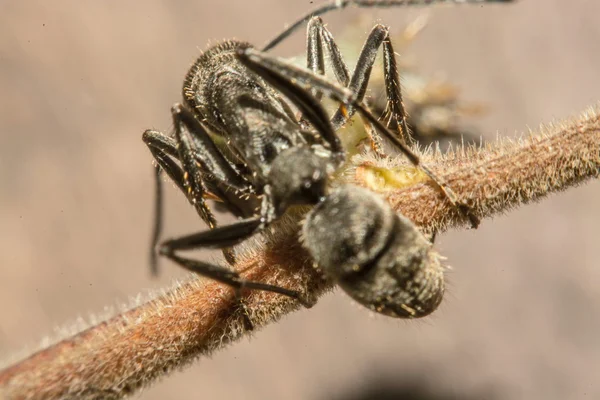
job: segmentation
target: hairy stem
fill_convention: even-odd
[[[193,280],[151,300],[42,350],[0,372],[0,398],[22,399],[97,398],[120,398],[148,384],[166,373],[239,338],[247,332],[240,304],[231,289],[217,283]],[[476,214],[482,218],[506,211],[598,176],[600,172],[600,117],[591,109],[580,118],[542,129],[539,133],[513,142],[505,140],[479,148],[460,148],[448,154],[432,153],[423,156],[437,174],[446,180],[458,197],[472,206]],[[466,221],[417,170],[398,159],[377,160],[363,156],[356,156],[347,174],[349,181],[369,187],[384,194],[394,207],[427,231],[442,231],[450,227],[465,225]],[[248,245],[241,254],[237,266],[246,278],[278,285],[318,296],[331,287],[312,267],[312,262],[297,241],[298,218],[290,217],[279,222],[272,232]],[[270,293],[254,291],[243,295],[243,305],[256,329],[276,321],[285,314],[298,308],[297,304],[287,298]]]

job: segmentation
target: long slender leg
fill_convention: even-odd
[[[267,185],[265,195],[262,200],[260,214],[231,224],[222,226],[209,230],[190,234],[163,242],[160,249],[160,253],[167,255],[180,250],[188,250],[198,248],[225,248],[233,246],[240,243],[267,228],[279,215],[271,199],[268,187]]]
[[[155,167],[155,193],[154,216],[153,230],[152,231],[150,253],[150,263],[151,273],[154,277],[158,275],[158,265],[157,254],[155,250],[161,235],[163,222],[163,195],[161,175],[162,168],[157,164]]]
[[[220,226],[210,230],[186,235],[178,238],[168,240],[162,243],[159,250],[161,254],[166,255],[176,251],[200,248],[226,248],[238,244],[265,228],[260,216],[239,221],[229,225]]]
[[[307,68],[316,74],[325,75],[325,70],[324,57],[322,45],[321,31],[319,28],[318,24],[314,23],[314,19],[311,19],[307,27]],[[309,92],[318,100],[321,100],[322,94],[314,89]]]
[[[350,79],[347,67],[330,31],[324,25],[320,17],[312,17],[308,24],[307,35],[307,66],[316,74],[324,75],[324,69],[319,68],[324,64],[324,57],[322,43],[316,44],[323,40],[329,54],[333,71],[338,81],[342,86],[347,87],[355,93],[359,101],[363,100],[378,50],[382,46],[384,61],[384,78],[386,90],[387,102],[383,119],[389,129],[392,125],[399,129],[398,134],[405,142],[411,142],[407,118],[402,99],[398,69],[388,29],[380,24],[374,27],[368,37],[359,56],[357,64]],[[354,113],[353,106],[345,110],[340,107],[331,120],[336,131],[345,124]],[[373,149],[379,154],[383,155],[381,140],[371,125],[366,123],[367,132],[370,138]],[[318,93],[317,89],[312,89],[313,93]]]
[[[233,168],[214,146],[212,142],[200,143],[205,132],[192,115],[183,107],[176,105],[172,109],[175,128],[175,144],[168,138],[153,131],[145,131],[144,139],[158,163],[156,175],[158,183],[161,168],[165,171],[184,192],[196,208],[199,214],[213,231],[218,229],[212,213],[205,202],[206,183],[203,179],[203,173],[207,171],[211,175],[224,184],[231,184],[227,176],[236,172]],[[160,248],[160,253],[188,270],[229,285],[240,291],[245,288],[275,292],[297,300],[306,307],[312,307],[312,303],[303,298],[301,293],[276,286],[247,280],[240,277],[238,273],[227,268],[182,257],[175,254],[176,250],[182,250],[199,247],[193,243],[194,235],[190,235],[163,243]],[[258,217],[245,224],[246,230],[239,228],[244,222],[223,227],[225,234],[237,237],[228,243],[219,238],[219,247],[225,249],[239,242],[240,232],[250,235],[258,228],[263,226],[264,222]],[[234,188],[248,192],[254,189],[250,186],[244,187],[245,180],[240,176],[232,176],[232,182],[243,182]],[[157,242],[160,232],[160,221],[161,212],[156,212],[158,218],[153,236],[153,242]],[[181,164],[181,168],[171,159],[175,154]],[[156,208],[160,208],[162,196],[158,197]],[[157,194],[160,189],[157,182]]]
[[[365,104],[359,99],[357,94],[348,88],[341,87],[330,82],[322,76],[316,75],[306,69],[298,67],[284,60],[270,56],[253,48],[248,48],[238,55],[244,64],[273,84],[284,94],[288,92],[296,90],[297,86],[294,82],[299,82],[318,89],[335,100],[343,103],[342,112],[348,114],[348,106],[355,107],[358,112],[401,151],[409,160],[414,165],[421,168],[439,188],[450,202],[455,207],[468,218],[474,228],[478,226],[479,220],[473,213],[469,206],[459,201],[457,197],[447,184],[430,170],[427,166],[422,164],[420,158],[395,134],[389,130],[373,115]]]
[[[238,294],[243,288],[258,290],[269,291],[290,297],[298,301],[304,306],[308,308],[312,307],[313,303],[304,297],[302,293],[277,286],[243,279],[236,271],[216,265],[178,256],[175,251],[194,249],[200,247],[214,247],[221,248],[234,245],[255,233],[262,224],[261,218],[257,217],[229,225],[167,241],[161,244],[160,253],[184,268],[203,276],[231,286],[237,290]],[[228,235],[234,239],[226,239]]]
[[[355,92],[362,90],[363,96],[366,91],[366,84],[361,86],[361,82],[368,83],[371,68],[368,69],[366,78],[359,74],[365,71],[359,67],[366,65],[367,67],[371,66],[375,59],[373,54],[370,58],[365,52],[366,45],[370,42],[368,40],[361,53],[352,78],[349,77],[348,69],[339,49],[333,38],[332,34],[325,26],[320,17],[312,17],[308,24],[309,45],[317,40],[323,40],[327,47],[330,57],[331,65],[337,80],[343,87],[348,87]],[[353,108],[344,109],[345,105],[342,104],[332,119],[334,129],[338,130],[344,125],[354,112]],[[382,144],[380,139],[372,125],[365,121],[365,128],[370,140],[371,146],[377,154],[383,155]],[[311,52],[311,48],[307,45],[307,53],[310,57]],[[319,56],[324,59],[324,54],[322,53],[314,52]],[[313,92],[321,93],[314,89]],[[373,37],[373,31],[369,37]],[[368,59],[365,64],[365,57]],[[324,75],[323,71],[320,75]]]
[[[155,250],[161,235],[163,215],[163,194],[162,187],[161,172],[164,170],[174,183],[186,194],[186,190],[183,178],[184,174],[180,167],[172,159],[165,151],[157,147],[152,147],[152,138],[161,134],[154,131],[145,131],[143,137],[157,163],[155,167],[155,193],[154,216],[153,233],[152,231],[150,250],[150,267],[152,275],[156,276],[158,273],[158,261]]]
[[[319,17],[313,17],[309,22],[308,26],[309,26],[308,34],[319,39],[324,43],[329,54],[331,67],[337,80],[342,86],[347,87],[350,82],[350,74],[348,68],[336,43],[330,31],[325,26],[321,18]],[[320,55],[324,60],[324,55],[322,51]],[[324,71],[319,74],[324,75]]]
[[[195,273],[228,285],[239,290],[245,289],[269,291],[290,297],[298,301],[304,306],[308,308],[312,307],[314,303],[306,299],[302,293],[276,286],[248,280],[241,278],[239,274],[235,271],[216,265],[186,258],[177,255],[173,253],[169,253],[164,255],[184,268]]]
[[[316,74],[325,75],[325,56],[323,48],[323,44],[328,46],[328,51],[335,76],[343,86],[347,86],[349,81],[349,73],[346,65],[337,46],[336,46],[330,33],[324,26],[320,17],[312,17],[308,23],[307,28],[307,43],[306,47],[307,61],[307,68]],[[310,89],[310,94],[320,102],[323,93],[315,89]],[[303,115],[300,122],[305,129],[309,129],[306,119]],[[331,46],[332,42],[334,46]]]
[[[409,6],[422,6],[431,5],[437,3],[454,4],[477,3],[507,3],[514,0],[378,0],[333,0],[313,10],[297,20],[264,46],[263,51],[267,51],[275,47],[288,37],[305,23],[315,16],[323,15],[331,11],[343,9],[351,5],[360,8],[387,8]]]
[[[382,117],[383,121],[386,121],[387,128],[394,126],[399,130],[398,133],[405,142],[410,143],[414,140],[410,132],[410,128],[408,124],[408,116],[403,102],[401,88],[400,79],[395,54],[388,29],[387,36],[383,43],[384,71],[384,79],[386,90],[386,95],[387,99],[386,108]]]
[[[419,158],[399,137],[386,128],[370,111],[361,99],[361,94],[344,87],[332,83],[323,76],[317,75],[306,69],[298,67],[289,62],[252,48],[248,48],[237,53],[241,61],[249,68],[272,84],[285,95],[289,97],[287,93],[295,93],[299,91],[298,83],[316,88],[333,99],[342,103],[340,107],[340,113],[348,117],[351,108],[355,108],[387,138],[398,147],[400,151],[406,155],[413,164],[419,165]]]
[[[240,61],[248,68],[258,74],[286,97],[299,109],[302,114],[320,134],[335,155],[343,159],[344,153],[341,142],[334,130],[328,116],[318,100],[306,90],[300,86],[291,81],[285,76],[273,69],[267,69],[250,59],[250,54],[264,54],[259,51],[250,48],[246,49],[239,49],[237,53]],[[308,70],[304,70],[311,76],[317,76]]]
[[[354,71],[347,87],[353,91],[358,101],[363,101],[368,85],[372,69],[379,49],[383,48],[384,72],[384,78],[387,100],[386,109],[383,119],[389,129],[393,120],[400,130],[399,135],[405,142],[410,140],[409,128],[407,122],[407,117],[402,99],[399,74],[393,48],[387,28],[381,25],[376,25],[370,33],[361,51]],[[348,110],[338,109],[332,120],[335,130],[339,129],[354,113],[354,109],[350,106]],[[335,42],[331,39],[329,48],[337,48]]]
[[[186,177],[186,173],[165,153],[158,149],[150,147],[157,163],[155,170],[155,185],[156,191],[155,195],[154,224],[151,240],[150,253],[150,267],[152,275],[158,275],[158,261],[155,250],[161,237],[163,214],[162,216],[163,204],[163,197],[162,188],[161,171],[164,170],[167,174],[186,195],[191,204],[195,206],[197,210],[203,207],[206,211],[199,214],[204,221],[212,228],[217,224],[202,196],[200,203],[196,199],[189,196],[190,192],[187,186]],[[231,264],[235,261],[233,254],[229,249],[224,249],[223,253],[227,261]],[[207,221],[205,215],[209,215],[211,219]]]
[[[187,196],[202,219],[212,229],[216,227],[216,220],[210,209],[205,202],[204,195],[207,191],[203,183],[202,174],[199,166],[196,162],[194,155],[194,141],[185,123],[182,119],[182,111],[179,107],[175,106],[172,110],[175,127],[175,138],[178,143],[178,158],[181,163],[184,174],[183,179],[187,192]]]
[[[307,68],[316,74],[325,75],[325,54],[323,48],[323,44],[325,44],[329,56],[332,69],[337,80],[342,86],[347,87],[350,82],[350,74],[348,68],[336,43],[335,42],[331,33],[325,26],[321,18],[316,16],[310,19],[307,26]],[[320,100],[322,95],[321,93],[312,91],[311,94]]]

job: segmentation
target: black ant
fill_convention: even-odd
[[[164,170],[184,193],[211,230],[166,241],[160,245],[160,253],[189,270],[240,289],[245,288],[271,291],[295,298],[307,306],[311,305],[300,293],[276,286],[244,280],[238,273],[227,268],[179,256],[176,251],[205,247],[230,248],[266,228],[292,205],[315,205],[304,227],[305,243],[318,262],[322,248],[310,247],[311,226],[328,215],[320,212],[334,198],[327,194],[328,179],[345,162],[345,152],[336,133],[357,111],[365,120],[374,150],[381,152],[381,139],[375,130],[398,148],[414,165],[420,167],[442,191],[448,200],[469,219],[474,228],[479,222],[468,206],[459,201],[449,187],[420,162],[419,157],[406,145],[404,137],[408,132],[394,53],[387,28],[377,24],[368,36],[354,71],[350,74],[331,35],[318,16],[351,4],[360,7],[387,7],[413,5],[444,1],[357,1],[331,2],[304,16],[259,51],[246,42],[229,40],[212,47],[201,55],[187,74],[183,89],[184,104],[176,104],[172,109],[175,128],[174,138],[152,130],[145,131],[143,137],[157,163],[156,219],[152,245],[152,268],[156,272],[155,248],[160,234],[162,201],[160,173]],[[363,102],[371,70],[379,48],[383,48],[385,81],[388,106],[386,114],[387,123],[395,122],[401,132],[392,132],[372,114]],[[300,68],[265,53],[287,37],[308,20],[307,69]],[[205,202],[207,198],[217,199],[233,214],[244,219],[228,226],[216,227],[215,218]],[[376,267],[403,248],[395,239],[362,264]],[[341,103],[331,120],[319,102],[323,93]],[[339,86],[324,79],[324,43]],[[378,201],[361,190],[346,189],[338,198],[356,198],[356,192],[375,205]],[[389,231],[392,241],[407,224],[395,223]],[[208,131],[225,139],[227,147],[217,146]],[[256,198],[261,198],[259,214],[253,216]],[[371,254],[370,241],[362,238],[366,253]],[[301,112],[301,118],[297,119],[287,100]],[[230,263],[234,260],[233,253],[225,249],[224,254]],[[383,308],[368,300],[362,300],[382,312]],[[381,205],[377,205],[380,214],[390,213]],[[468,2],[487,2],[507,0],[468,0]],[[412,317],[425,314],[408,312]],[[407,316],[394,310],[395,316]],[[357,210],[354,204],[346,209]]]

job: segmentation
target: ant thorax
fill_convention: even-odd
[[[200,56],[189,71],[185,81],[183,91],[186,104],[196,114],[197,118],[210,127],[213,133],[224,136],[229,144],[241,158],[241,160],[254,175],[259,184],[264,183],[272,162],[284,150],[306,143],[299,124],[290,107],[272,87],[242,64],[236,56],[238,50],[252,47],[248,43],[229,40],[221,43],[211,48]]]

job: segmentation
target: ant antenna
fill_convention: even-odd
[[[307,22],[313,17],[322,15],[334,10],[343,9],[350,5],[360,8],[388,8],[406,6],[424,6],[438,3],[443,4],[456,4],[479,3],[507,3],[515,0],[378,0],[334,0],[315,9],[299,19],[287,28],[276,37],[269,42],[262,50],[265,52],[270,50],[288,37],[302,25]]]

